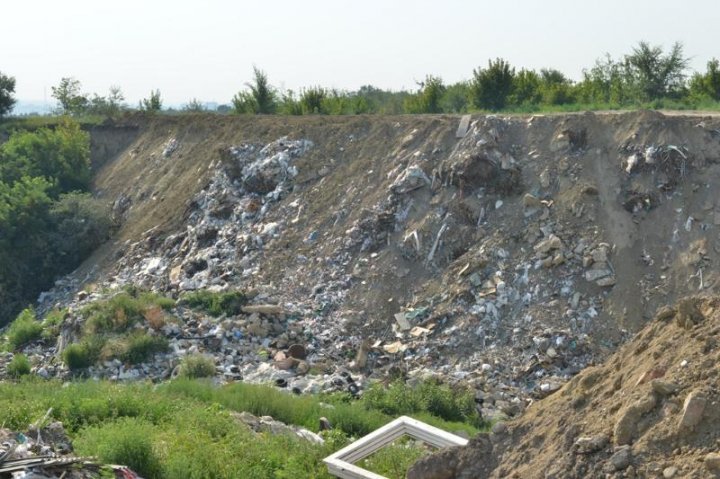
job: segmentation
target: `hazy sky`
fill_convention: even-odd
[[[390,89],[411,88],[428,73],[439,75],[448,83],[471,77],[473,68],[487,64],[488,58],[503,57],[517,67],[555,67],[575,79],[600,56],[607,52],[616,57],[628,52],[640,39],[669,48],[675,40],[681,41],[694,69],[701,71],[712,56],[720,57],[720,0],[526,0],[462,1],[322,0],[206,1],[124,0],[15,0],[3,3],[0,31],[0,70],[17,78],[16,96],[22,100],[43,100],[64,75],[79,78],[85,91],[105,94],[110,85],[119,85],[133,104],[158,87],[166,103],[183,103],[191,98],[226,103],[251,77],[253,63],[267,72],[273,86],[294,89],[315,84],[351,90],[367,84]]]

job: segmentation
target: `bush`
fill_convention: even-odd
[[[145,315],[150,311],[158,307],[165,310],[172,308],[175,304],[173,299],[160,296],[154,293],[144,292],[132,288],[126,291],[119,293],[109,299],[95,302],[84,308],[80,313],[87,318],[85,328],[87,333],[92,334],[111,332],[123,332],[138,323],[146,321]]]
[[[180,377],[192,379],[199,378],[213,377],[216,372],[215,364],[212,358],[204,355],[197,354],[187,356],[184,358],[180,366]]]
[[[462,421],[481,426],[482,422],[475,410],[473,393],[470,389],[462,388],[455,388],[432,380],[423,382],[412,387],[399,380],[386,387],[378,383],[369,388],[363,396],[362,400],[367,408],[378,410],[392,416],[425,412],[447,421]]]
[[[201,290],[196,292],[188,293],[182,298],[182,302],[193,308],[198,308],[203,310],[216,317],[224,314],[231,316],[241,313],[243,305],[247,304],[247,299],[244,293],[238,291],[228,292],[211,292],[207,290]]]
[[[7,368],[7,373],[10,377],[17,378],[24,375],[29,375],[31,368],[30,362],[26,356],[22,354],[16,354],[8,365]]]
[[[145,333],[132,335],[127,341],[127,345],[125,351],[120,355],[120,359],[131,364],[138,364],[146,361],[156,354],[169,351],[169,344],[166,338],[158,336],[152,336]]]
[[[100,352],[104,344],[98,337],[89,337],[79,343],[71,344],[66,347],[62,353],[63,360],[70,370],[75,371],[86,368],[94,364],[100,356]]]
[[[473,71],[474,76],[472,84],[473,96],[473,101],[476,107],[496,111],[504,108],[512,91],[514,81],[515,71],[510,64],[502,59],[498,58],[497,60],[488,62],[488,67],[484,69],[479,68]]]
[[[8,341],[12,348],[16,349],[30,342],[40,338],[42,334],[43,328],[42,324],[36,320],[35,313],[31,308],[26,308],[20,314],[10,326],[7,333]]]
[[[155,429],[152,424],[138,418],[123,418],[112,423],[96,426],[86,429],[76,441],[76,447],[86,454],[91,454],[98,457],[105,463],[126,465],[143,477],[150,478],[156,478],[161,476],[162,470],[159,456],[153,449],[152,439]]]

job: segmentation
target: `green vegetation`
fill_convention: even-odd
[[[7,372],[8,376],[15,378],[30,374],[31,368],[30,362],[28,358],[23,354],[16,354],[11,361],[7,366]]]
[[[15,78],[4,74],[0,71],[0,119],[12,110],[16,101],[14,97],[15,87]]]
[[[151,113],[158,112],[162,110],[162,102],[160,90],[156,89],[151,91],[149,97],[140,101],[139,110]]]
[[[276,112],[277,104],[277,92],[269,83],[266,73],[254,66],[253,71],[254,80],[250,83],[246,83],[247,90],[240,92],[233,97],[232,101],[235,113],[271,114]]]
[[[125,332],[136,324],[146,321],[148,313],[157,308],[168,310],[175,306],[175,300],[160,295],[131,288],[114,295],[108,299],[94,302],[87,306],[81,311],[81,315],[87,318],[85,325],[85,333],[90,334],[117,333]]]
[[[7,339],[8,343],[12,349],[17,349],[24,345],[41,337],[43,330],[43,326],[41,322],[37,321],[34,311],[29,307],[20,313],[7,330]]]
[[[65,118],[51,128],[42,127],[32,131],[16,131],[0,148],[0,263],[0,325],[5,324],[41,291],[49,287],[56,276],[74,269],[87,254],[110,236],[109,205],[91,198],[86,192],[91,178],[89,155],[89,135],[81,129],[78,123]]]
[[[186,304],[192,308],[202,309],[213,316],[217,317],[223,314],[230,316],[239,314],[243,305],[247,304],[247,299],[243,293],[239,291],[213,292],[206,290],[200,290],[183,295],[181,299],[181,304]]]
[[[212,357],[199,354],[190,355],[183,358],[180,368],[179,376],[183,378],[194,379],[212,377],[215,375],[216,371],[215,365]]]
[[[164,324],[164,312],[172,308],[175,304],[174,300],[156,294],[138,290],[134,288],[128,288],[107,299],[94,302],[83,308],[79,313],[85,320],[80,341],[67,346],[62,353],[62,359],[72,371],[78,371],[93,365],[99,360],[118,359],[131,365],[149,361],[155,354],[167,352],[170,347],[166,338],[142,331],[134,331],[134,327],[139,324],[147,325],[156,329]],[[56,321],[58,313],[50,313],[44,323],[48,327]]]
[[[320,460],[350,442],[352,438],[371,431],[393,419],[360,400],[352,401],[341,395],[320,397],[294,396],[275,388],[237,383],[219,388],[202,381],[178,380],[158,386],[147,383],[120,385],[103,382],[74,382],[62,387],[59,382],[32,379],[13,384],[0,383],[0,423],[14,430],[23,430],[43,416],[52,407],[50,420],[61,420],[73,440],[76,454],[98,456],[103,462],[127,464],[146,478],[231,478],[243,475],[256,478],[279,478],[302,477],[331,478]],[[246,411],[259,415],[268,414],[279,420],[318,432],[320,417],[326,417],[335,426],[332,431],[322,433],[326,440],[325,445],[312,444],[292,435],[254,434],[236,419],[232,413]],[[408,441],[397,441],[390,449],[366,458],[365,466],[390,478],[403,478],[406,467],[424,452]],[[452,431],[462,428],[472,434],[478,433],[471,425],[445,422],[424,410],[418,418]]]

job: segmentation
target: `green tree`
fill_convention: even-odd
[[[591,69],[583,71],[583,79],[574,89],[579,101],[585,103],[607,103],[619,105],[625,104],[635,98],[632,92],[632,86],[628,84],[625,65],[623,62],[613,60],[608,53],[603,58],[597,59],[594,65]]]
[[[139,107],[143,111],[152,113],[153,112],[158,112],[162,110],[162,102],[161,93],[159,89],[151,90],[149,97],[141,100]]]
[[[182,107],[183,111],[188,112],[203,112],[207,110],[205,106],[199,99],[193,98]]]
[[[270,114],[275,113],[277,106],[277,92],[270,84],[266,73],[254,66],[253,69],[254,78],[252,82],[245,84],[249,91],[240,92],[233,97],[232,102],[235,109],[236,113]]]
[[[62,192],[87,189],[91,178],[90,161],[89,134],[81,129],[79,123],[69,120],[64,120],[55,129],[43,128],[33,132],[21,132],[14,134],[0,149],[0,181],[10,184],[20,180],[23,176],[36,177],[43,177],[53,182],[53,187],[47,191],[55,198]]]
[[[685,73],[689,60],[683,55],[683,45],[677,41],[668,53],[664,55],[661,46],[652,46],[646,42],[641,41],[631,54],[625,57],[626,73],[631,80],[637,87],[640,94],[640,100],[645,101],[653,100],[671,96],[675,97],[680,96],[684,87]]]
[[[696,73],[692,78],[690,82],[690,92],[695,97],[707,97],[715,101],[720,101],[720,62],[715,57],[712,60],[708,61],[706,73],[702,74]]]
[[[489,60],[487,69],[478,68],[473,71],[472,89],[473,95],[473,102],[476,107],[496,111],[505,107],[512,92],[515,70],[504,60],[499,58],[494,61]]]
[[[328,91],[321,87],[317,86],[315,87],[309,87],[302,90],[299,101],[301,109],[303,114],[320,114],[325,113],[323,110],[323,103],[328,95]]]
[[[16,102],[14,95],[16,83],[15,78],[4,74],[0,71],[0,118],[1,118],[12,110]]]
[[[541,80],[539,75],[533,70],[521,69],[513,79],[513,83],[512,94],[509,99],[510,104],[521,106],[524,105],[535,105],[540,103],[542,99],[541,86]]]
[[[555,69],[541,69],[540,74],[540,81],[539,90],[544,104],[555,105],[570,103],[574,100],[572,86],[572,82],[561,72]]]
[[[428,75],[424,81],[418,83],[420,89],[418,93],[406,98],[404,104],[405,111],[409,113],[442,113],[441,100],[446,90],[441,78],[437,76]]]
[[[65,77],[60,80],[60,85],[51,87],[52,92],[51,96],[59,102],[60,106],[60,110],[62,114],[77,115],[84,113],[89,104],[89,100],[87,96],[81,92],[81,84],[79,80],[71,77]]]

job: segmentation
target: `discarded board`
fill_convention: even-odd
[[[411,329],[411,326],[406,317],[406,313],[402,312],[398,313],[397,312],[394,316],[400,330],[402,331],[406,331]]]
[[[347,446],[322,460],[327,466],[330,474],[341,479],[386,479],[385,477],[353,465],[357,462],[365,458],[399,438],[406,435],[437,448],[441,448],[453,446],[465,446],[468,441],[460,437],[406,416],[402,416]]]
[[[456,138],[460,139],[464,137],[467,133],[470,125],[471,115],[462,115],[460,123],[456,132]]]

